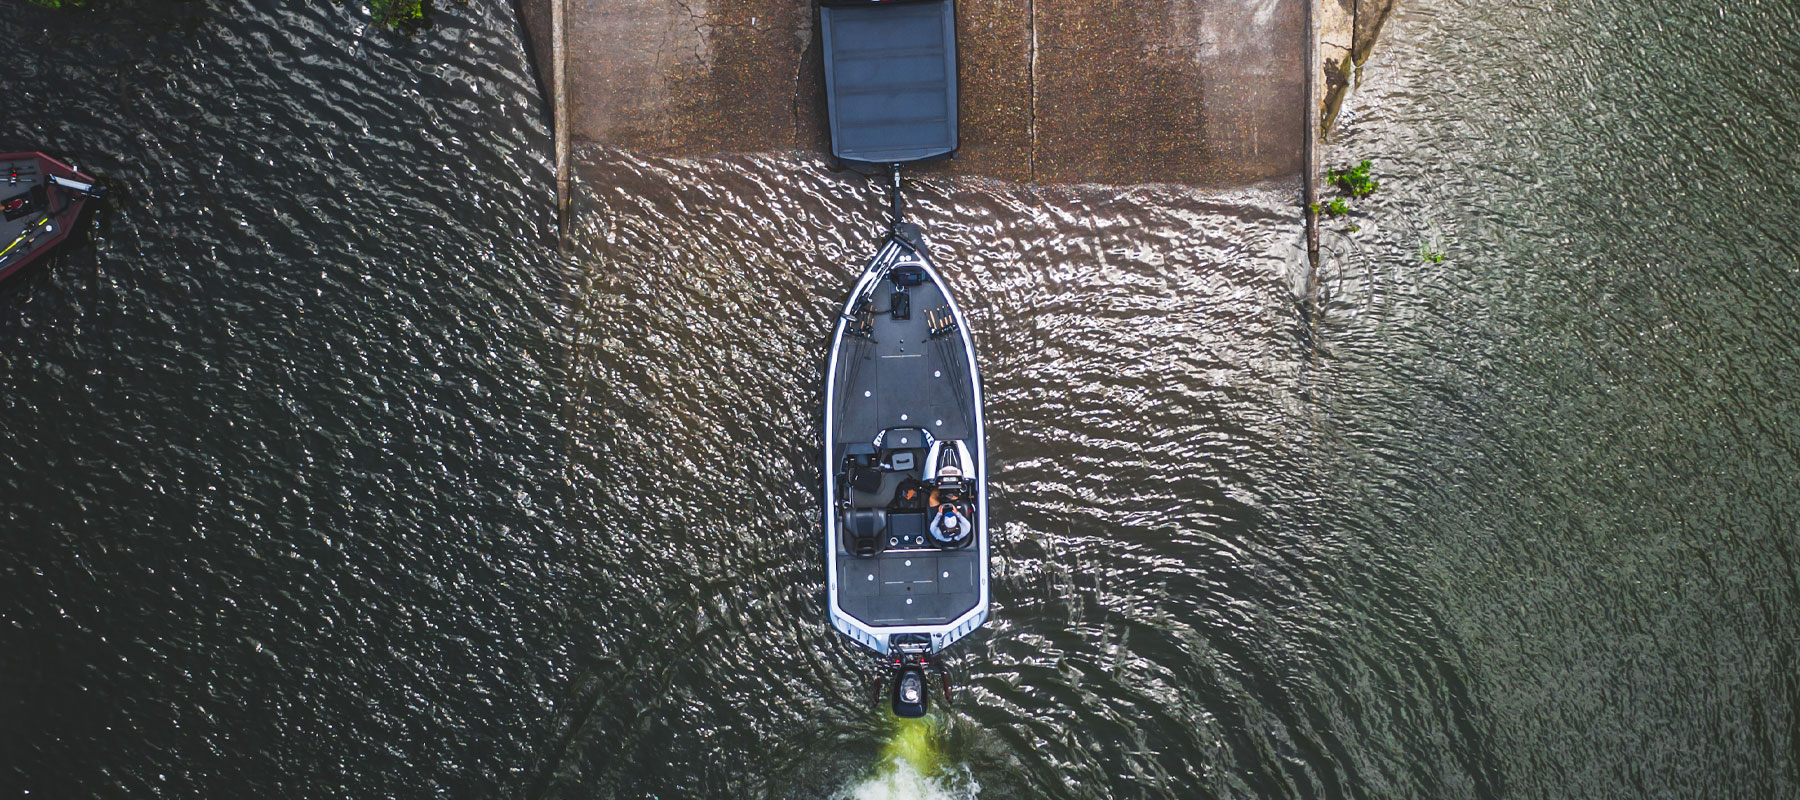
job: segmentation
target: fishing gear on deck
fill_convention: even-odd
[[[39,152],[0,153],[0,173],[6,177],[0,184],[0,279],[7,278],[69,238],[86,201],[103,197],[105,191],[90,177],[81,173],[73,167]]]

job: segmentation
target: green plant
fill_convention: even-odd
[[[1326,215],[1333,217],[1337,217],[1347,215],[1350,210],[1349,206],[1346,200],[1341,198],[1332,198],[1329,202],[1324,205],[1323,210]]]
[[[1428,243],[1422,243],[1420,246],[1419,255],[1422,261],[1429,263],[1438,264],[1443,262],[1447,258],[1447,253],[1441,250],[1436,249]]]
[[[1375,192],[1379,187],[1379,182],[1370,177],[1371,162],[1365,159],[1356,166],[1348,169],[1327,169],[1326,180],[1355,198],[1365,197]]]
[[[372,17],[378,24],[391,28],[407,30],[417,29],[425,24],[429,0],[369,0]]]

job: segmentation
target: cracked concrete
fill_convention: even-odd
[[[1178,183],[1223,187],[1298,176],[1303,167],[1305,0],[964,0],[957,5],[962,147],[956,159],[922,167],[925,171],[988,176],[1025,182]],[[671,156],[790,150],[827,151],[816,13],[810,0],[562,0],[566,2],[568,114],[573,145],[596,143]],[[542,73],[550,74],[549,0],[517,0]]]
[[[1322,16],[1320,34],[1324,75],[1324,94],[1321,138],[1328,136],[1344,102],[1360,78],[1360,69],[1369,57],[1385,22],[1395,7],[1397,0],[1320,0]]]

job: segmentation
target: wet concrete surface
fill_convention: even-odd
[[[1360,83],[1359,70],[1372,51],[1384,24],[1394,9],[1396,0],[1322,0],[1320,34],[1323,58],[1324,98],[1324,133],[1328,135],[1338,113],[1355,83]]]
[[[1224,187],[1299,175],[1303,165],[1305,0],[1168,0],[988,0],[957,4],[962,146],[955,160],[920,167],[925,171],[987,176],[1025,182],[1127,184],[1159,181]],[[800,150],[828,153],[816,12],[812,0],[566,0],[568,109],[572,143],[607,145],[667,156]],[[549,0],[519,0],[541,73],[551,72]]]

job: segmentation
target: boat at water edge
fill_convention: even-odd
[[[0,153],[0,280],[4,280],[45,255],[68,237],[88,200],[100,198],[102,192],[93,179],[67,164],[39,152]]]
[[[929,673],[936,673],[947,701],[951,684],[939,654],[986,623],[989,611],[989,526],[986,440],[976,356],[966,319],[933,261],[920,227],[905,220],[902,165],[952,156],[958,145],[954,0],[822,0],[820,17],[833,157],[856,171],[890,177],[891,217],[888,234],[857,278],[836,322],[826,367],[823,521],[829,619],[834,628],[878,658],[877,698],[888,687],[895,715],[923,717],[929,706]]]

